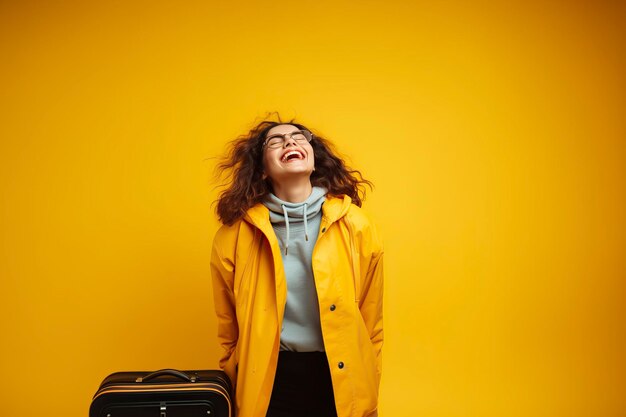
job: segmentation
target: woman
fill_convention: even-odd
[[[360,188],[369,181],[354,177],[359,171],[352,171],[333,153],[329,143],[299,123],[264,121],[232,143],[231,151],[218,169],[232,172],[232,183],[220,195],[216,209],[222,225],[215,235],[211,260],[211,267],[219,340],[224,350],[220,363],[235,385],[235,407],[238,417],[277,417],[320,416],[357,417],[376,416],[381,369],[382,328],[383,246],[374,224],[361,208]]]

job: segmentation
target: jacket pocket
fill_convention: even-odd
[[[364,417],[377,417],[378,415],[378,410],[377,408],[365,414]]]

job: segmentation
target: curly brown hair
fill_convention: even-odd
[[[278,125],[288,124],[313,132],[313,138],[310,143],[314,151],[315,169],[312,173],[310,179],[312,185],[327,188],[328,194],[336,196],[347,195],[351,198],[353,203],[360,207],[365,197],[365,184],[372,189],[373,184],[362,177],[360,171],[349,168],[342,159],[337,156],[333,145],[327,140],[302,124],[295,123],[293,119],[284,123],[278,115],[277,120],[264,120],[257,124],[246,134],[240,136],[229,143],[229,148],[227,153],[216,166],[216,177],[221,178],[226,177],[226,183],[221,186],[227,188],[221,192],[217,201],[217,215],[222,224],[231,225],[244,216],[247,210],[264,199],[273,189],[269,178],[263,179],[263,143],[269,130]]]

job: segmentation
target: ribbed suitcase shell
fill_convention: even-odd
[[[93,398],[89,413],[89,417],[233,417],[233,408],[231,400],[231,385],[228,377],[223,371],[207,370],[178,371],[171,369],[165,369],[153,372],[139,371],[114,373],[105,378]]]

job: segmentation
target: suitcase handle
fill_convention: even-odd
[[[187,382],[196,382],[196,378],[194,375],[190,376],[180,371],[173,369],[161,369],[163,370],[158,370],[147,375],[143,377],[138,377],[136,380],[137,383],[145,382],[163,375],[174,376],[184,380]]]

